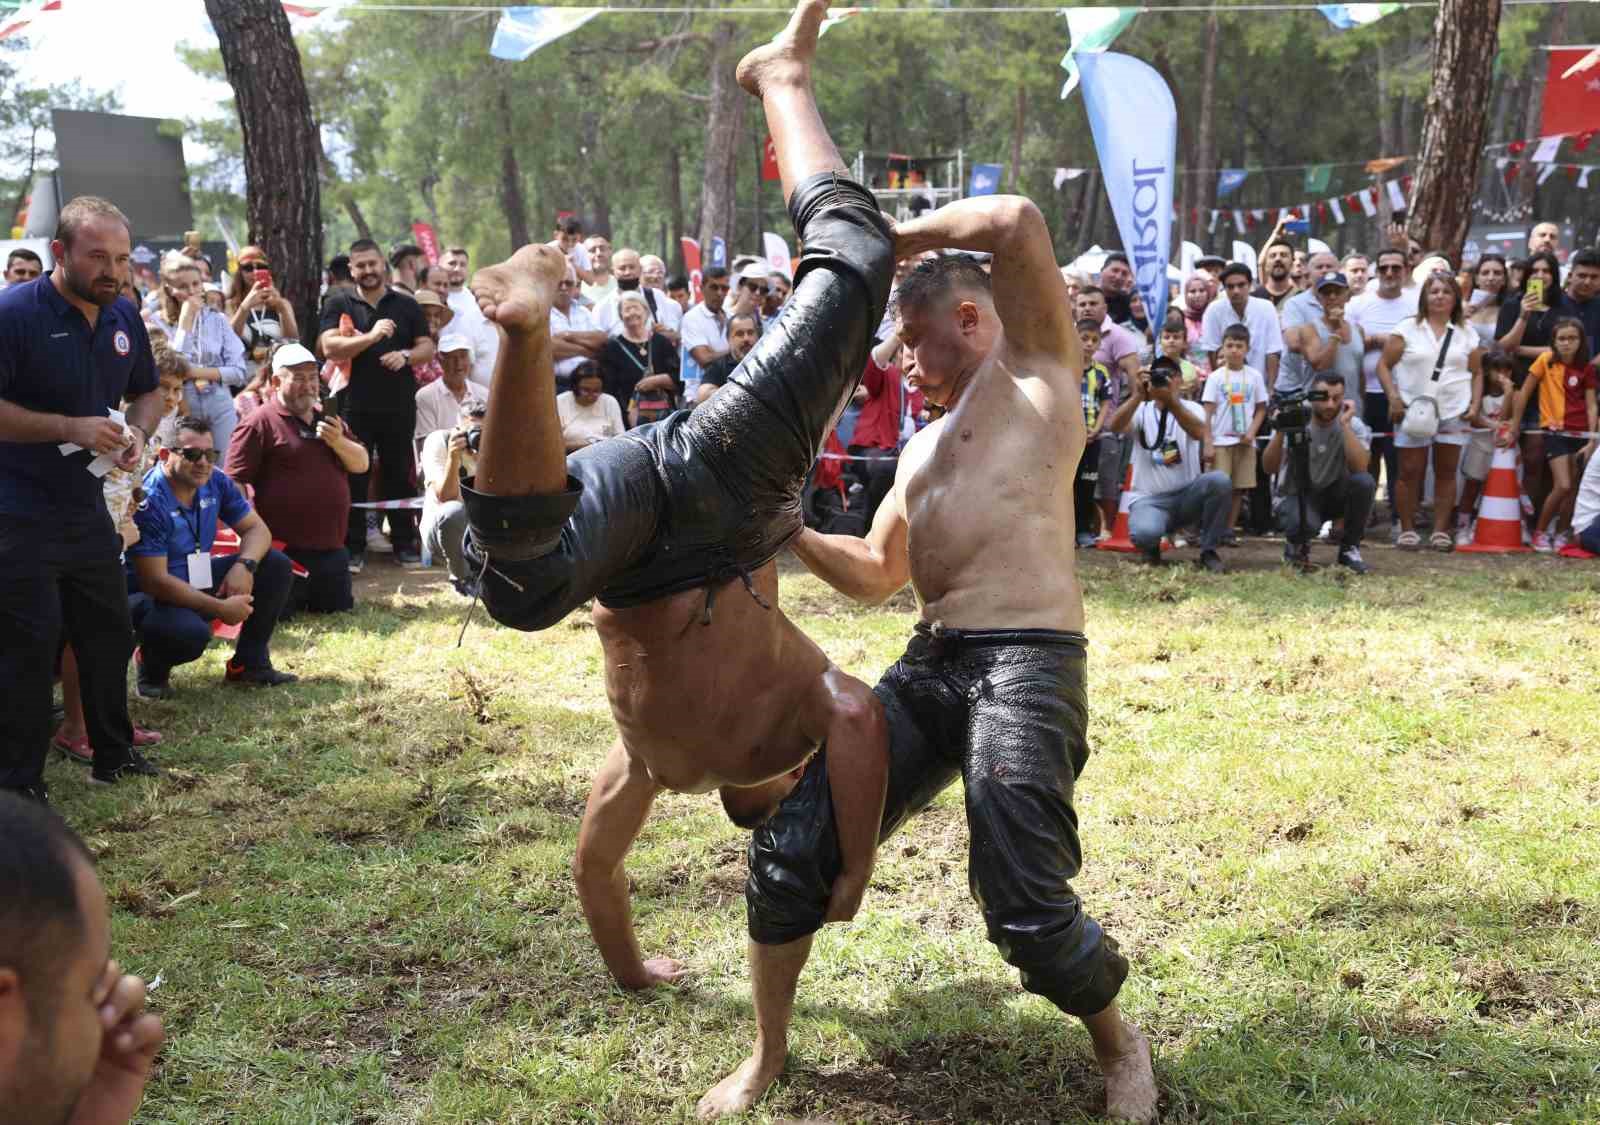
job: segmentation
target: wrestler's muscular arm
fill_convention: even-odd
[[[807,738],[825,744],[830,791],[843,867],[831,890],[825,922],[849,921],[857,913],[874,865],[888,777],[888,734],[882,706],[866,685],[831,665],[814,681],[801,705],[800,724]]]
[[[852,599],[869,604],[880,604],[906,585],[910,578],[907,525],[899,500],[899,480],[882,502],[865,539],[849,535],[826,535],[805,527],[791,545],[794,553],[812,573]],[[912,440],[923,439],[934,427],[930,427]],[[904,457],[896,476],[908,462]]]
[[[1083,419],[1078,400],[1083,358],[1064,281],[1056,265],[1051,235],[1038,208],[1025,197],[996,195],[961,200],[896,227],[896,259],[914,257],[930,250],[949,248],[993,253],[991,276],[995,308],[1004,330],[1007,353],[1025,361],[1018,374],[1050,380],[1056,392],[1067,397],[1062,403],[1064,420],[1076,419],[1081,443]],[[1038,365],[1025,364],[1028,357],[1048,358],[1051,362]]]
[[[578,893],[594,940],[613,978],[624,988],[641,989],[678,980],[686,971],[681,963],[666,957],[643,960],[632,926],[627,874],[622,863],[649,814],[654,799],[660,789],[618,741],[610,751],[595,778],[582,822],[573,867]]]

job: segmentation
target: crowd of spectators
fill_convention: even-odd
[[[1236,545],[1240,531],[1285,535],[1284,562],[1308,570],[1313,539],[1337,543],[1337,562],[1365,574],[1360,543],[1387,518],[1390,542],[1400,549],[1448,551],[1474,543],[1487,480],[1500,449],[1514,451],[1525,545],[1543,553],[1589,544],[1583,488],[1600,486],[1589,471],[1596,445],[1595,348],[1600,339],[1600,250],[1586,249],[1558,258],[1556,225],[1538,222],[1530,233],[1526,259],[1487,253],[1474,262],[1452,262],[1391,227],[1389,244],[1373,253],[1302,253],[1276,234],[1258,254],[1259,274],[1247,264],[1204,255],[1170,295],[1170,314],[1158,330],[1144,321],[1125,256],[1107,254],[1097,276],[1063,268],[1086,357],[1083,399],[1089,442],[1077,479],[1079,546],[1110,539],[1131,467],[1130,538],[1151,562],[1193,532],[1209,570],[1221,566],[1216,548]],[[1286,440],[1273,427],[1280,399],[1309,392],[1310,419]],[[1210,424],[1189,461],[1187,414],[1162,404],[1167,397],[1198,402]],[[1221,490],[1225,479],[1235,500],[1218,530],[1201,499]],[[1293,454],[1302,432],[1309,435],[1309,476]]]
[[[1526,544],[1539,551],[1600,548],[1595,352],[1600,324],[1600,252],[1556,255],[1552,224],[1536,225],[1526,259],[1450,263],[1399,234],[1375,253],[1304,253],[1274,236],[1252,266],[1206,254],[1173,290],[1163,323],[1150,323],[1126,255],[1110,252],[1094,274],[1062,269],[1085,359],[1082,394],[1088,440],[1075,478],[1078,547],[1106,544],[1125,514],[1128,543],[1149,562],[1194,543],[1200,565],[1218,573],[1242,534],[1281,534],[1285,563],[1308,570],[1314,541],[1336,543],[1336,562],[1363,574],[1362,540],[1387,517],[1395,547],[1447,551],[1471,541],[1492,466],[1515,456]],[[467,250],[449,246],[435,263],[408,241],[385,250],[364,238],[328,263],[315,329],[302,331],[261,247],[245,246],[211,289],[212,265],[192,247],[121,278],[114,318],[149,359],[149,378],[136,372],[124,408],[156,395],[160,408],[140,465],[112,467],[100,488],[120,533],[138,695],[166,699],[215,635],[233,640],[227,683],[277,685],[295,679],[272,664],[269,645],[277,622],[295,614],[349,611],[369,552],[389,553],[400,566],[439,565],[463,598],[478,592],[462,552],[461,482],[473,474],[500,338],[467,289]],[[669,277],[663,259],[611,241],[564,216],[551,236],[569,263],[549,313],[560,425],[569,452],[704,402],[725,386],[780,313],[793,285],[786,270],[748,256],[689,278]],[[806,518],[824,529],[864,531],[892,486],[898,450],[938,411],[924,402],[891,313],[880,327],[860,386],[830,437],[806,497]],[[58,663],[66,711],[53,745],[91,766],[107,733],[105,670],[66,645]],[[18,294],[53,285],[36,254],[12,252],[3,279]],[[154,770],[139,752],[161,735],[129,724],[126,751],[99,779]],[[1284,432],[1281,400],[1308,392],[1303,421]]]

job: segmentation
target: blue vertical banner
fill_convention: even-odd
[[[1151,325],[1163,324],[1169,296],[1167,271],[1171,247],[1177,115],[1172,93],[1156,70],[1132,56],[1111,52],[1087,53],[1077,56],[1084,99],[1105,184],[1125,250],[1133,267]]]
[[[727,268],[727,250],[725,241],[721,236],[712,237],[708,265],[709,267]]]
[[[1004,164],[974,164],[968,192],[970,196],[994,195],[998,190],[1004,171]]]

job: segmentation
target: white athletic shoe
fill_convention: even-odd
[[[393,548],[390,540],[380,530],[369,528],[366,539],[366,546],[368,551],[378,553],[392,553]]]

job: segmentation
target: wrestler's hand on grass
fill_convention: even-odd
[[[834,882],[823,924],[851,921],[859,911],[870,877],[870,872],[855,874],[846,872],[841,874]]]
[[[688,976],[688,967],[682,962],[669,957],[655,957],[641,963],[641,975],[635,978],[618,981],[621,986],[631,991],[640,991],[665,984],[676,984]]]

